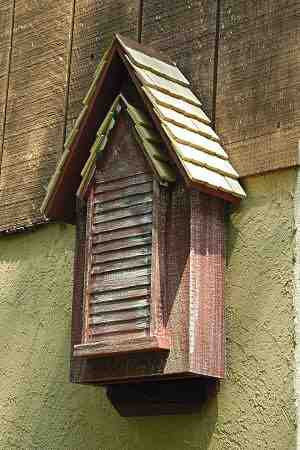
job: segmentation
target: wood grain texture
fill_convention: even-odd
[[[71,334],[70,361],[70,382],[76,382],[82,379],[82,370],[84,367],[84,361],[73,357],[73,351],[74,345],[78,345],[82,342],[83,332],[83,297],[85,266],[86,231],[86,217],[87,211],[85,203],[78,199],[76,205],[77,222],[76,223],[76,242],[74,255],[73,278],[73,292],[72,311]]]
[[[167,255],[166,246],[167,224],[167,215],[169,199],[169,192],[167,188],[161,187],[155,179],[153,182],[153,216],[152,239],[152,261],[151,265],[152,269],[151,274],[151,302],[150,306],[151,310],[151,315],[150,334],[153,336],[166,336],[166,312],[167,306],[166,302],[167,294],[167,263],[166,259]]]
[[[75,356],[87,358],[88,357],[94,358],[113,355],[118,356],[124,353],[125,355],[129,353],[127,352],[133,353],[137,352],[138,353],[147,351],[152,352],[160,352],[163,350],[169,350],[169,340],[165,338],[161,338],[145,336],[132,339],[125,339],[121,341],[115,342],[110,342],[94,343],[79,345],[75,346]]]
[[[0,2],[0,28],[1,32],[0,51],[0,175],[1,173],[1,167],[3,152],[3,145],[5,130],[5,121],[7,102],[7,95],[8,91],[10,70],[11,54],[11,47],[13,35],[14,7],[14,2],[6,0]]]
[[[190,290],[189,313],[189,365],[191,370],[202,375],[214,376],[220,378],[224,377],[224,230],[224,201],[193,190],[191,194],[191,239],[190,262]]]
[[[190,286],[190,219],[191,215],[189,193],[184,184],[182,179],[171,189],[167,214],[166,239],[167,288],[166,307],[165,311],[166,329],[167,333],[171,338],[172,343],[169,357],[165,366],[165,373],[171,374],[189,371],[189,308]]]
[[[119,352],[134,338],[149,335],[151,282],[151,253],[147,255],[152,243],[152,177],[143,154],[133,136],[123,114],[118,120],[102,157],[99,161],[88,199],[88,216],[86,258],[87,270],[86,274],[85,323],[85,336],[83,347],[75,348],[75,354],[89,356],[93,354],[93,350],[102,356]],[[130,292],[136,289],[147,292],[133,302]],[[129,253],[133,249],[137,249],[139,253],[135,256]],[[146,193],[140,193],[140,186],[146,187]],[[147,225],[141,225],[143,218],[147,218]],[[98,348],[94,343],[103,342]],[[93,341],[91,348],[85,345]],[[115,342],[115,349],[112,348],[112,341]]]
[[[153,47],[163,51],[175,61],[191,83],[192,89],[199,97],[203,103],[205,111],[211,114],[212,108],[213,74],[214,52],[215,48],[216,8],[217,1],[195,0],[184,2],[180,0],[170,0],[162,2],[158,0],[149,2],[144,2],[142,39],[142,43],[147,44],[151,44]]]
[[[15,5],[14,23],[6,115],[5,132],[3,148],[2,169],[0,184],[0,232],[24,227],[45,221],[39,210],[50,175],[52,174],[63,144],[67,62],[67,58],[71,21],[72,1],[52,2],[47,0],[42,2],[16,0]],[[19,189],[22,182],[23,189]]]
[[[5,125],[5,111],[6,105],[7,95],[8,71],[8,66],[7,68],[7,75],[3,74],[0,78],[0,160],[1,160],[3,148],[4,129]]]
[[[46,191],[47,185],[55,167],[59,151],[62,148],[57,146],[58,142],[62,143],[63,137],[63,123],[58,123],[29,132],[15,135],[5,140],[4,144],[2,166],[0,182],[0,232],[18,227],[30,226],[43,220],[40,211],[40,206]]]
[[[299,79],[300,61],[299,57],[300,47],[300,2],[253,2],[225,0],[222,4],[219,50],[218,82],[216,112],[216,125],[234,166],[241,176],[251,175],[281,168],[293,166],[299,163],[298,148],[300,120],[300,98]]]
[[[69,105],[68,118],[73,119],[78,115],[81,109],[81,102],[85,95],[92,80],[93,74],[104,52],[110,44],[115,33],[119,32],[125,35],[135,38],[137,37],[138,14],[139,8],[139,0],[130,0],[125,2],[121,0],[114,1],[106,0],[99,2],[95,0],[76,0],[74,28],[74,34],[72,58]]]
[[[11,38],[13,19],[13,2],[8,0],[4,0],[0,2],[0,27],[1,31],[0,52],[0,77],[7,77],[8,73],[8,68],[10,48]]]
[[[224,282],[224,201],[196,191],[187,191],[182,181],[171,188],[161,191],[154,188],[154,201],[151,293],[149,287],[149,279],[143,274],[132,279],[127,276],[114,279],[113,272],[108,272],[108,276],[98,281],[99,288],[92,288],[93,296],[90,306],[90,334],[87,342],[93,343],[92,347],[87,348],[79,346],[76,355],[88,358],[80,382],[125,383],[133,379],[146,381],[150,377],[161,379],[194,377],[199,375],[222,378],[224,374],[223,286]],[[146,334],[150,324],[150,335],[165,336],[170,338],[170,351],[166,353],[156,354],[143,346],[139,347],[132,342]],[[133,333],[131,346],[122,346],[122,342],[128,340],[128,335]],[[147,300],[150,302],[151,315],[146,307]],[[118,284],[119,289],[114,289],[114,283]],[[119,309],[121,304],[128,307]],[[92,355],[94,347],[97,354]],[[138,356],[133,354],[139,350]],[[132,268],[134,275],[136,269]]]

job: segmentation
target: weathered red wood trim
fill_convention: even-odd
[[[85,265],[84,288],[84,294],[83,298],[84,306],[84,318],[83,329],[82,342],[87,342],[89,337],[89,316],[90,300],[91,296],[89,288],[90,279],[91,275],[92,263],[92,253],[93,233],[92,233],[94,205],[94,185],[92,182],[91,186],[87,204],[87,216],[86,231],[85,254]]]
[[[220,199],[208,196],[194,189],[191,193],[191,225],[190,278],[190,315],[189,346],[190,370],[196,374],[211,376],[218,378],[224,378],[224,233],[225,229],[224,222],[224,202]]]
[[[120,340],[115,343],[107,343],[99,342],[75,345],[74,348],[74,357],[79,358],[96,358],[110,356],[118,356],[118,355],[145,351],[150,352],[168,351],[170,347],[170,341],[167,337],[159,336],[151,337],[144,337],[125,340]]]
[[[71,349],[70,372],[70,382],[79,382],[82,378],[82,362],[73,356],[73,351],[74,345],[80,344],[82,341],[83,319],[83,309],[84,275],[85,248],[86,248],[85,242],[86,232],[86,207],[84,203],[77,199],[77,208],[76,241],[74,257],[73,282],[72,322],[71,323]]]
[[[151,336],[166,336],[166,322],[164,314],[166,303],[166,284],[167,280],[166,265],[166,234],[167,214],[168,190],[160,185],[154,178],[153,183],[153,213],[152,236],[152,260],[151,265],[152,269],[151,278],[151,303],[150,305],[151,311],[150,332]]]

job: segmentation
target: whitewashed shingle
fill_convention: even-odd
[[[143,86],[143,90],[152,102],[153,104],[157,103],[163,106],[165,106],[178,112],[182,113],[187,116],[201,121],[207,124],[211,122],[209,118],[199,106],[195,106],[181,99],[174,97],[149,86]]]
[[[189,86],[189,82],[179,69],[174,65],[168,64],[162,61],[138,51],[128,47],[123,44],[127,52],[127,54],[134,64],[139,67],[145,69],[150,70],[156,74],[170,80],[184,85]]]
[[[142,69],[131,63],[138,77],[143,84],[153,87],[173,96],[184,100],[192,104],[197,106],[201,106],[201,103],[198,98],[194,95],[190,89],[186,87],[174,82],[157,75],[150,71]]]
[[[226,153],[220,144],[205,137],[193,132],[165,121],[161,123],[163,127],[167,132],[167,133],[171,138],[180,143],[188,145],[205,151],[211,154],[216,155],[224,159],[229,159]]]

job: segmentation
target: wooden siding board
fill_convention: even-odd
[[[69,0],[62,0],[55,2],[48,0],[41,2],[16,0],[16,12],[14,32],[14,37],[12,53],[12,60],[14,65],[19,68],[33,64],[38,60],[48,62],[52,60],[58,61],[65,52],[68,47],[72,2]]]
[[[222,138],[232,162],[241,176],[245,176],[295,165],[299,163],[298,148],[300,120],[300,91],[299,87],[300,53],[300,3],[296,2],[284,6],[278,2],[260,2],[256,5],[252,2],[234,2],[227,0],[223,3],[221,18],[221,32],[219,46],[219,58],[216,112],[216,127]]]
[[[8,73],[9,58],[11,38],[12,27],[13,9],[13,1],[5,1],[0,3],[0,28],[1,32],[0,51],[0,77],[4,76],[7,77]]]
[[[139,0],[129,0],[125,2],[121,0],[113,1],[109,0],[105,0],[100,3],[95,0],[76,0],[74,28],[74,34],[71,71],[70,90],[68,118],[75,118],[81,110],[81,102],[87,91],[92,80],[93,75],[97,65],[113,38],[115,32],[119,32],[125,35],[133,38],[137,38],[137,29],[139,5]]]
[[[61,59],[46,61],[42,62],[38,61],[35,65],[25,66],[14,71],[13,66],[10,78],[9,92],[7,108],[7,116],[6,133],[5,138],[8,139],[12,136],[20,133],[29,132],[42,127],[49,126],[60,121],[62,122],[64,111],[65,77],[65,63],[61,53]],[[62,150],[62,141],[57,143]]]
[[[3,136],[5,117],[6,98],[6,94],[8,71],[8,66],[7,69],[7,73],[6,75],[4,74],[0,76],[0,161],[1,159],[3,140],[4,136]]]
[[[13,29],[14,2],[1,1],[0,6],[0,28],[1,32],[0,49],[0,177],[1,175],[1,167],[3,155],[3,147],[5,128],[7,97],[7,92],[9,84],[10,61],[11,55],[11,45]],[[0,209],[1,211],[1,204]]]
[[[192,89],[201,100],[206,111],[211,114],[212,108],[213,72],[213,65],[215,44],[216,12],[217,1],[207,1],[207,0],[184,2],[180,0],[170,0],[162,2],[158,0],[144,3],[142,42],[146,44],[150,44],[154,47],[164,52],[174,60],[191,83]]]
[[[14,25],[11,56],[11,66],[8,90],[5,132],[3,149],[2,172],[0,183],[0,232],[42,222],[43,218],[40,212],[40,207],[50,176],[53,172],[58,155],[62,149],[63,139],[68,50],[70,35],[72,0],[63,0],[59,4],[48,0],[41,2],[16,0],[15,5]],[[20,190],[20,179],[25,189]]]
[[[12,136],[4,140],[4,142],[1,177],[0,180],[0,232],[12,227],[16,227],[28,226],[32,223],[40,222],[44,220],[40,210],[40,206],[45,194],[49,180],[55,168],[61,147],[57,145],[59,141],[62,145],[63,135],[63,124],[60,122],[47,127],[43,127],[33,131]],[[22,186],[20,190],[20,182]]]

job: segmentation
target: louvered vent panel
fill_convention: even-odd
[[[136,175],[112,181],[96,181],[90,198],[89,251],[91,257],[87,275],[88,301],[86,316],[86,341],[109,342],[124,338],[145,336],[149,335],[150,308],[149,304],[151,277],[152,214],[152,177],[144,172]]]

